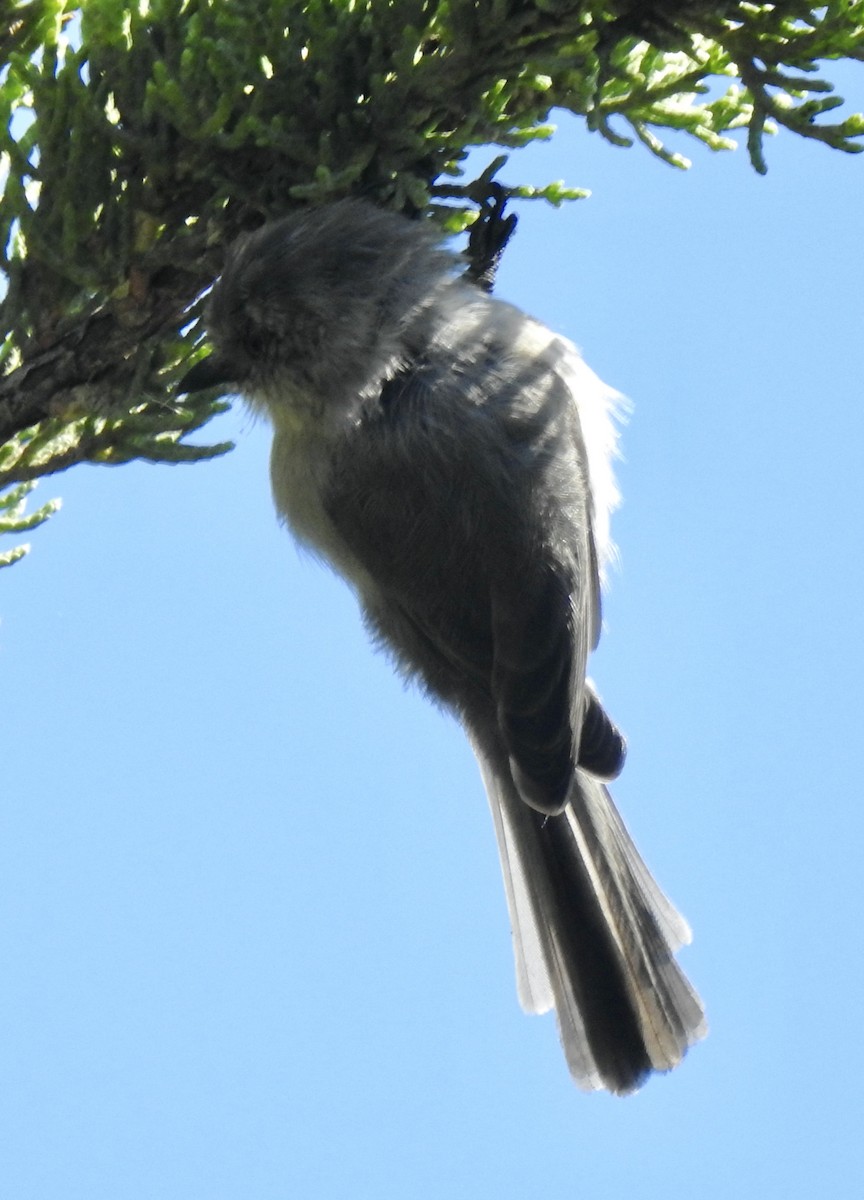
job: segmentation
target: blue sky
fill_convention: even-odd
[[[757,178],[743,155],[696,153],[692,172],[675,172],[639,149],[619,151],[565,123],[554,142],[513,155],[504,179],[590,185],[594,197],[557,211],[528,204],[499,278],[499,293],[575,339],[596,371],[633,400],[619,475],[625,501],[613,526],[621,557],[606,604],[606,633],[591,670],[631,749],[615,795],[650,865],[695,927],[683,961],[707,1002],[712,1034],[678,1069],[627,1100],[580,1094],[569,1081],[551,1018],[526,1018],[516,1004],[506,913],[490,823],[475,763],[456,725],[402,687],[367,645],[346,587],[297,553],[273,516],[267,484],[268,432],[237,408],[211,431],[238,439],[232,455],[197,467],[82,468],[41,484],[38,499],[62,494],[64,510],[34,536],[31,557],[3,574],[0,613],[4,783],[0,803],[0,1192],[5,1200],[278,1200],[301,1197],[605,1200],[858,1197],[864,1185],[860,1139],[862,960],[860,723],[864,709],[861,176],[864,162],[785,135],[768,142],[769,176]],[[862,109],[861,73],[847,72],[847,96]]]

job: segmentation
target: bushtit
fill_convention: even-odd
[[[209,301],[208,329],[215,351],[186,375],[181,391],[231,383],[274,427],[270,472],[276,509],[298,539],[343,575],[356,592],[371,638],[390,653],[398,670],[459,718],[478,758],[494,820],[512,928],[519,999],[528,1012],[555,1010],[569,1068],[579,1086],[625,1094],[638,1088],[650,1071],[671,1069],[705,1030],[701,1003],[673,957],[689,936],[688,926],[657,886],[631,840],[604,784],[623,766],[624,743],[586,677],[586,660],[600,632],[600,582],[610,554],[609,513],[617,497],[610,462],[615,447],[614,394],[590,371],[570,342],[458,276],[459,261],[429,224],[349,199],[268,224],[235,244]]]

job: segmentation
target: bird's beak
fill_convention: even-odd
[[[229,383],[235,383],[239,381],[239,373],[234,365],[215,352],[196,363],[183,377],[176,386],[179,393],[189,393]]]

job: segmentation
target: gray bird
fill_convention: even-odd
[[[586,661],[600,634],[600,583],[610,555],[609,514],[617,498],[611,464],[615,443],[614,409],[618,397],[593,374],[570,342],[459,276],[460,261],[431,225],[349,199],[268,224],[235,244],[209,300],[208,329],[215,352],[192,368],[180,385],[183,392],[229,383],[272,422],[271,481],[276,508],[297,539],[341,573],[357,594],[367,628],[402,673],[459,718],[476,753],[492,811],[511,921],[519,998],[527,1012],[555,1010],[569,1070],[580,1087],[626,1094],[638,1088],[650,1072],[671,1069],[706,1031],[701,1003],[673,956],[691,938],[687,924],[659,889],[630,838],[605,785],[623,765],[624,742],[586,677]]]

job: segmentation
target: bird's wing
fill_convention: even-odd
[[[430,689],[472,721],[471,701],[485,709],[479,724],[489,731],[491,705],[497,754],[505,753],[520,791],[532,806],[553,813],[564,807],[580,752],[603,764],[605,776],[614,775],[608,746],[580,748],[580,739],[607,735],[611,723],[596,719],[583,730],[586,704],[601,708],[585,685],[586,662],[600,625],[600,587],[592,525],[586,449],[576,403],[555,357],[576,352],[548,336],[537,346],[497,345],[480,329],[472,341],[469,325],[446,356],[421,355],[382,385],[356,434],[364,443],[355,453],[350,435],[334,467],[326,506],[334,525],[376,586],[376,595],[363,596],[382,641],[393,644],[406,670],[417,669]]]

